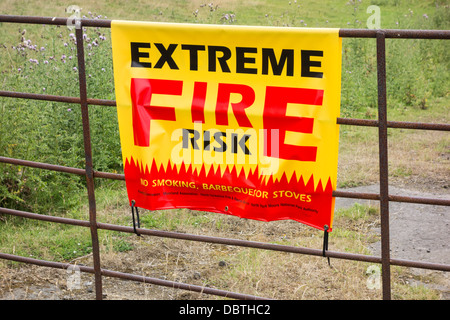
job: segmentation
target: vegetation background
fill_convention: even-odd
[[[66,8],[72,4],[82,8],[81,14],[85,18],[221,24],[260,25],[307,28],[367,28],[368,5],[378,5],[381,11],[381,29],[450,29],[449,2],[428,0],[324,1],[226,0],[210,2],[198,0],[137,1],[129,2],[108,0],[94,1],[24,1],[2,0],[0,14],[67,17]],[[204,285],[231,287],[248,293],[291,298],[378,298],[380,292],[364,289],[367,265],[336,262],[330,272],[319,260],[291,257],[281,264],[278,254],[215,247],[209,251],[202,247],[202,261],[227,260],[228,269],[217,274],[208,268],[197,280]],[[70,96],[78,96],[78,76],[74,33],[64,26],[13,24],[1,23],[0,28],[0,78],[2,90]],[[387,40],[388,120],[449,123],[449,83],[450,44],[443,40],[395,40]],[[6,98],[0,98],[0,156],[10,157],[80,168],[84,168],[84,156],[80,105]],[[0,163],[0,206],[15,209],[87,220],[88,213],[84,177]],[[389,130],[390,181],[398,185],[445,193],[449,187],[450,138],[441,132],[414,132],[406,130]],[[263,225],[226,216],[179,210],[168,210],[143,215],[143,223],[146,228],[242,236],[247,239],[254,239],[321,248],[320,234],[303,226],[286,222]],[[51,260],[72,261],[91,253],[89,231],[0,215],[0,251]],[[377,119],[376,49],[374,39],[343,39],[341,117]],[[376,128],[341,127],[338,179],[338,189],[370,184],[378,180],[378,152]],[[114,100],[110,29],[84,28],[88,97]],[[94,170],[123,173],[116,112],[115,108],[91,106],[90,111]],[[365,254],[376,236],[369,233],[369,227],[378,224],[377,207],[357,206],[337,212],[332,240],[336,249]],[[124,183],[115,181],[97,181],[96,186],[99,216],[104,222],[130,224]],[[113,256],[105,261],[116,261],[116,255],[142,250],[157,240],[137,241],[133,237],[101,231],[103,250]],[[412,276],[399,270],[395,298],[437,298],[440,294],[422,288],[413,290],[402,279]],[[297,283],[293,290],[279,282],[268,281],[277,271],[297,270],[296,263],[306,270],[299,281],[295,271],[289,281]],[[177,268],[181,260],[187,260],[192,247],[172,247],[179,257],[171,262]],[[166,265],[159,275],[170,278],[176,273]],[[164,246],[179,246],[169,242],[164,242]],[[160,253],[169,262],[169,254]],[[200,270],[205,266],[195,265]]]

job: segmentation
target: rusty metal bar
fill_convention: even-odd
[[[261,249],[288,253],[303,254],[315,256],[322,256],[324,250],[320,249],[316,249],[268,243],[237,239],[225,238],[167,231],[137,228],[138,233],[142,235],[161,237],[175,239],[201,242]],[[45,215],[0,207],[0,213],[38,220],[87,227],[91,226],[89,221],[65,218]],[[391,259],[390,263],[395,265],[420,268],[443,271],[450,271],[450,265],[399,259]],[[331,251],[327,250],[327,256],[340,259],[360,261],[375,263],[381,263],[381,257],[359,254]],[[98,229],[129,233],[136,233],[133,227],[124,226],[97,222]]]
[[[55,171],[74,174],[81,175],[85,175],[86,171],[83,169],[63,166],[44,163],[25,160],[19,159],[11,158],[0,156],[0,163],[5,163],[24,166],[37,168]]]
[[[74,219],[55,216],[51,216],[47,215],[28,212],[19,210],[11,209],[0,207],[0,213],[5,214],[12,215],[25,218],[50,222],[66,224],[70,225],[86,227],[90,227],[89,221],[80,220]]]
[[[178,289],[214,295],[241,300],[268,300],[270,299],[257,296],[237,293],[208,287],[205,287],[177,282],[155,278],[145,276],[119,272],[106,269],[102,269],[101,272],[103,276],[113,277],[125,280],[129,280],[171,288]],[[26,257],[3,253],[0,253],[0,258],[18,262],[59,269],[66,269],[76,266],[80,271],[88,273],[95,274],[94,268],[86,266],[42,260]]]
[[[29,99],[38,100],[60,102],[78,104],[82,103],[79,97],[58,96],[54,95],[42,94],[28,93],[20,92],[6,91],[0,90],[0,96],[6,97],[17,98]],[[98,99],[92,99],[88,98],[87,101],[88,105],[116,106],[116,102],[114,100]]]
[[[67,25],[72,22],[73,22],[73,18],[63,17],[51,17],[29,16],[5,15],[0,15],[0,22],[17,23],[39,24],[54,25]],[[81,21],[81,25],[85,27],[98,27],[111,28],[111,20],[95,19],[78,19]]]
[[[407,30],[383,29],[381,31],[385,33],[385,38],[397,38],[420,39],[450,39],[450,30]],[[28,16],[6,15],[0,15],[0,22],[17,23],[42,24],[55,25],[66,25],[72,21],[74,21],[70,18],[64,17],[48,17]],[[339,29],[339,36],[345,38],[376,38],[376,35],[379,30],[371,29]],[[97,19],[79,19],[84,27],[94,27],[111,28],[111,20]]]
[[[53,95],[29,93],[8,91],[4,91],[0,90],[0,96],[7,97],[40,100],[80,104],[80,97],[57,96]],[[387,121],[388,128],[418,129],[427,130],[450,131],[450,124],[440,123],[425,123],[413,122],[391,121]],[[339,118],[337,120],[337,124],[342,125],[378,127],[378,120],[347,118]],[[92,99],[88,98],[87,101],[88,105],[110,106],[115,107],[116,105],[116,100],[98,99]]]
[[[389,203],[388,180],[388,152],[387,129],[387,112],[386,89],[386,67],[385,44],[385,33],[379,30],[376,35],[377,53],[377,70],[378,92],[378,108],[379,138],[379,157],[380,179],[380,208],[381,230],[381,246],[382,268],[382,276],[383,300],[391,300],[390,257],[389,217]]]
[[[450,206],[450,200],[446,199],[428,198],[413,197],[393,195],[388,196],[389,201],[397,202],[401,202],[421,204],[435,205]],[[352,192],[340,190],[336,190],[331,194],[335,197],[352,198],[356,199],[373,200],[380,201],[380,194],[372,193],[366,193]]]
[[[413,129],[430,130],[446,131],[450,131],[450,124],[440,123],[424,123],[414,122],[392,121],[387,121],[387,127],[390,128]],[[342,125],[362,126],[375,127],[379,127],[378,120],[361,119],[347,118],[337,118],[337,124]]]
[[[156,285],[163,286],[176,289],[180,289],[213,295],[242,300],[271,300],[268,298],[264,298],[257,296],[244,294],[212,288],[172,281],[155,278],[145,277],[144,276],[125,273],[103,269],[102,272],[103,275],[113,277],[129,280],[139,281],[144,283],[148,283]]]
[[[96,171],[94,169],[94,177],[97,178],[101,178],[117,180],[125,180],[125,178],[124,174],[112,173],[108,172]]]
[[[88,195],[89,209],[89,216],[93,253],[95,276],[96,300],[102,300],[102,281],[98,234],[96,220],[96,206],[94,186],[94,179],[92,155],[89,122],[89,118],[87,96],[85,66],[83,33],[82,29],[84,25],[81,25],[80,28],[76,28],[77,52],[78,64],[79,82],[80,100],[83,130],[84,146],[86,166],[86,183]]]
[[[450,30],[408,30],[386,29],[382,29],[378,30],[374,29],[339,29],[339,36],[343,38],[376,38],[379,31],[385,34],[385,38],[394,38],[417,39],[450,39]]]
[[[6,157],[0,156],[0,163],[5,163],[43,169],[61,172],[80,175],[85,175],[86,171],[85,169],[63,166],[39,162],[25,160]],[[110,179],[119,180],[126,180],[123,174],[112,173],[99,171],[94,171],[94,177]]]
[[[87,170],[83,169],[50,164],[19,159],[11,158],[0,156],[0,163],[6,163],[15,165],[19,165],[68,173],[80,175],[85,175]],[[427,198],[413,197],[393,195],[389,195],[389,201],[400,202],[434,205],[450,206],[450,200],[445,199]],[[380,195],[375,193],[362,193],[339,190],[336,190],[331,194],[335,197],[351,198],[377,201],[380,200]],[[125,180],[124,174],[113,173],[97,171],[94,171],[94,178],[101,178],[119,180]]]

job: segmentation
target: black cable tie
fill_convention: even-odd
[[[138,209],[135,205],[135,201],[133,199],[131,202],[131,208],[133,224],[134,233],[139,236],[142,236],[137,232],[136,225],[136,220],[137,220],[137,225],[139,229],[140,227],[140,221]],[[135,218],[135,212],[136,214],[137,219],[136,219]]]
[[[328,225],[324,225],[324,232],[323,249],[323,257],[326,257],[326,252],[328,249],[328,232],[329,228]],[[328,261],[328,263],[331,267],[330,261],[330,257],[327,257]]]

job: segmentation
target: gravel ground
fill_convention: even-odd
[[[389,202],[390,228],[390,241],[391,257],[400,259],[445,264],[450,264],[450,211],[448,207],[444,206],[417,204],[400,202]],[[431,274],[436,275],[439,279],[439,284],[428,284],[432,287],[441,291],[444,299],[450,300],[450,275],[446,272],[440,272],[429,270],[413,268],[413,272],[417,274]],[[389,186],[389,194],[427,198],[450,199],[450,193],[430,193]],[[356,202],[363,204],[378,204],[378,201],[366,201],[358,199],[340,198],[336,198],[336,207],[347,207]],[[356,192],[379,193],[379,185],[372,185],[348,189],[348,191]],[[379,256],[381,253],[381,243],[379,242],[372,246],[373,254]]]

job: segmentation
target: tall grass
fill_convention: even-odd
[[[50,102],[2,99],[0,111],[0,148],[3,156],[31,160],[72,167],[84,167],[84,149],[80,106]],[[78,77],[75,35],[66,27],[44,26],[39,30],[29,31],[20,27],[16,35],[19,41],[3,48],[3,55],[10,58],[3,64],[4,90],[71,96],[78,96]],[[0,168],[0,205],[39,212],[58,211],[70,207],[70,195],[76,194],[83,187],[84,178],[54,172],[7,165],[3,164]],[[84,32],[87,84],[90,97],[97,98],[114,99],[114,90],[112,80],[112,68],[109,30],[88,28]],[[92,106],[89,111],[93,153],[96,170],[115,172],[120,171],[122,165],[116,112],[114,108]]]

